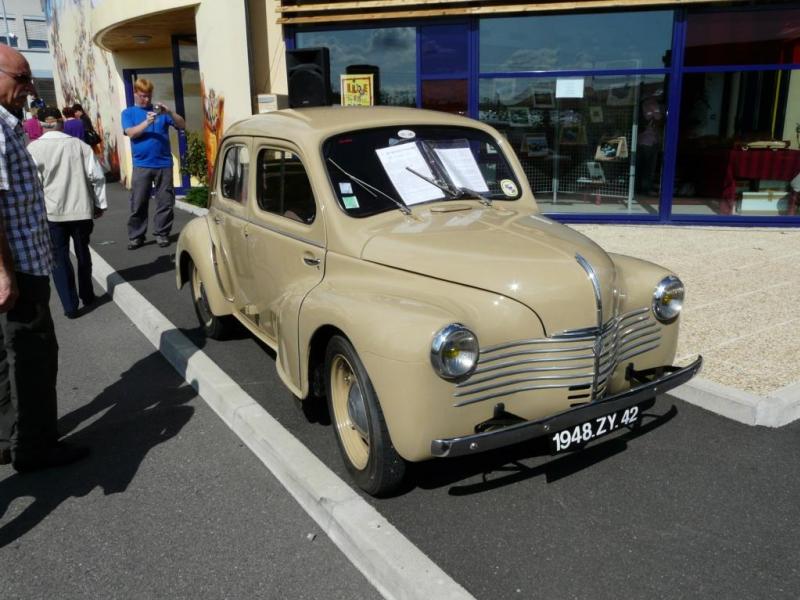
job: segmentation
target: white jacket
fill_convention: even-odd
[[[36,162],[44,188],[47,217],[50,222],[93,219],[94,208],[107,209],[104,173],[91,148],[81,140],[60,131],[48,131],[26,147]]]

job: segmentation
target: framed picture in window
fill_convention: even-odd
[[[532,91],[532,96],[533,106],[537,108],[551,108],[555,106],[554,94],[552,90],[545,88],[536,89],[535,87]]]
[[[530,124],[530,112],[527,106],[512,106],[508,108],[509,124],[513,127],[528,127]]]
[[[561,127],[559,137],[559,143],[562,145],[586,145],[587,143],[586,131],[583,125],[565,125]]]
[[[541,133],[532,134],[526,135],[524,139],[524,147],[523,151],[531,158],[547,156],[549,151],[546,135]]]
[[[603,123],[603,114],[602,107],[598,105],[589,107],[589,116],[591,123]]]

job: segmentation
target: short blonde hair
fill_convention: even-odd
[[[137,78],[134,84],[134,90],[138,92],[143,93],[151,94],[154,88],[153,84],[150,80],[142,78]]]

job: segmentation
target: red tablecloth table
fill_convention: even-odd
[[[800,174],[800,150],[785,149],[781,150],[755,149],[746,150],[738,149],[729,151],[726,171],[724,176],[721,209],[724,214],[732,214],[735,208],[736,196],[736,181],[741,179],[762,180],[762,179],[788,181]],[[796,194],[792,189],[789,214],[795,214]]]

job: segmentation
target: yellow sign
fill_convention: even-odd
[[[374,104],[373,79],[373,74],[345,74],[340,76],[341,84],[341,106],[371,106]]]

